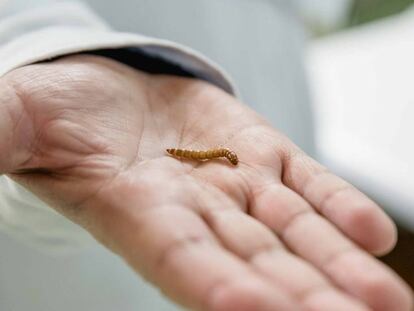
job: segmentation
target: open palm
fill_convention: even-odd
[[[395,242],[395,229],[392,223],[376,205],[357,190],[316,163],[253,111],[219,89],[200,81],[169,76],[150,76],[108,59],[92,56],[73,56],[58,61],[28,66],[11,72],[1,80],[3,90],[0,105],[6,113],[0,116],[0,147],[3,153],[0,157],[0,169],[35,193],[63,214],[88,229],[97,239],[126,259],[133,268],[182,305],[199,310],[411,310],[411,293],[395,274],[368,254],[380,254],[389,250]],[[165,149],[176,148],[205,150],[217,147],[229,148],[237,153],[240,161],[236,167],[221,159],[202,162],[177,159],[168,155]]]

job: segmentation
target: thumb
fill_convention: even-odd
[[[11,173],[20,169],[24,168],[24,164],[30,159],[31,153],[31,146],[34,140],[34,133],[32,125],[32,121],[27,110],[24,105],[15,88],[8,81],[6,77],[2,77],[0,80],[0,174]]]

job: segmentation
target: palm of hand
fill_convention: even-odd
[[[23,146],[31,146],[21,151],[20,162],[14,165],[11,176],[31,189],[62,212],[87,228],[100,240],[127,259],[131,265],[180,303],[197,309],[228,310],[295,310],[305,308],[312,310],[366,310],[367,305],[376,310],[408,310],[410,298],[396,277],[347,239],[344,234],[370,252],[384,252],[392,246],[394,238],[392,225],[374,204],[356,190],[315,163],[255,113],[231,97],[205,83],[170,77],[149,77],[112,61],[83,55],[48,64],[30,66],[14,72],[10,77],[24,103],[24,113],[17,113],[11,109],[10,115]],[[200,162],[176,159],[165,154],[165,148],[210,149],[218,146],[227,147],[237,152],[241,163],[235,168],[223,160]],[[132,246],[139,247],[139,253]]]

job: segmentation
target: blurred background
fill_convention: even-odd
[[[414,0],[400,0],[394,1],[378,0],[341,1],[320,1],[326,4],[324,11],[325,18],[319,19],[313,12],[314,7],[303,6],[304,21],[313,32],[306,54],[306,63],[314,113],[316,156],[320,161],[373,197],[397,222],[399,229],[399,241],[394,251],[381,259],[399,273],[414,288],[414,184],[412,180],[414,169],[414,93],[413,85],[414,77]]]
[[[414,14],[413,0],[296,0],[297,12],[295,17],[303,30],[303,37],[307,42],[304,52],[304,56],[309,88],[295,87],[295,75],[292,75],[292,94],[283,94],[284,98],[296,96],[298,102],[309,95],[311,99],[311,109],[304,118],[313,119],[313,131],[308,131],[305,123],[293,122],[288,116],[298,114],[294,105],[282,107],[279,118],[274,120],[275,124],[324,164],[370,194],[399,224],[400,239],[396,249],[383,259],[414,287],[414,190],[413,174],[414,170],[414,89],[412,85],[414,73]],[[103,311],[162,310],[171,311],[180,309],[163,298],[156,290],[134,275],[120,259],[95,243],[81,251],[61,256],[50,255],[0,232],[0,311],[67,311],[78,310]],[[185,29],[165,29],[148,26],[140,29],[132,27],[130,21],[134,19],[147,18],[150,13],[132,9],[126,2],[118,1],[118,10],[114,10],[112,1],[88,0],[89,5],[116,29],[143,33],[161,37],[184,43],[204,52],[218,62],[223,63],[219,53],[220,45],[216,54],[209,52],[201,35],[199,41],[193,42],[186,37]],[[243,91],[248,82],[239,77],[239,64],[224,66],[233,75]],[[165,10],[174,10],[174,1],[165,2]],[[244,92],[244,98],[248,101],[254,98],[249,92]],[[295,72],[288,62],[286,72]],[[172,14],[171,23],[178,16]],[[181,18],[188,18],[184,12]]]

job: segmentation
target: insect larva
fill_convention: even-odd
[[[225,148],[213,149],[205,151],[197,151],[191,150],[177,149],[171,148],[173,149],[165,149],[168,153],[176,157],[191,159],[200,160],[206,160],[223,157],[227,158],[231,164],[236,165],[238,164],[238,158],[235,152],[234,152],[229,149]]]

